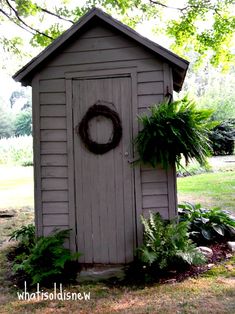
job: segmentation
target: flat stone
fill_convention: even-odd
[[[213,256],[213,252],[212,249],[209,248],[205,246],[201,246],[196,248],[207,258],[211,258]]]
[[[168,284],[172,284],[177,282],[177,279],[173,278],[174,279],[169,279],[164,281],[164,283]]]
[[[232,252],[235,252],[235,241],[228,241],[227,243],[229,248]]]
[[[16,212],[13,210],[0,210],[0,218],[11,218],[15,216]]]
[[[95,267],[84,269],[79,273],[78,277],[78,281],[79,283],[88,282],[92,282],[108,280],[108,279],[113,278],[120,280],[123,279],[125,274],[123,266],[116,266],[118,267],[110,266],[98,266],[96,267]]]

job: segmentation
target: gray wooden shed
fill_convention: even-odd
[[[14,79],[26,86],[31,84],[33,99],[33,125],[35,180],[35,221],[38,235],[47,235],[55,228],[72,228],[69,248],[82,252],[81,263],[102,263],[109,264],[126,263],[132,261],[134,248],[142,241],[142,229],[140,221],[140,214],[145,214],[150,210],[159,212],[164,218],[173,218],[176,214],[176,174],[174,169],[165,170],[138,166],[134,167],[129,163],[135,158],[132,141],[138,131],[137,114],[143,113],[151,105],[162,101],[165,95],[181,89],[188,66],[188,62],[157,44],[143,37],[130,28],[98,9],[93,9],[14,75]],[[101,155],[94,154],[85,147],[77,133],[77,127],[89,108],[98,102],[104,103],[118,114],[122,125],[122,136],[118,146]],[[91,120],[89,125],[91,138],[98,143],[108,142],[112,133],[112,125],[110,119],[100,116]]]

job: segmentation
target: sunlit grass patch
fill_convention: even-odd
[[[16,167],[0,166],[0,174],[1,172],[0,181],[0,209],[11,208],[17,209],[23,207],[32,207],[33,209],[34,204],[34,200],[33,196],[34,194],[33,190],[34,186],[33,181],[33,167]]]
[[[199,203],[203,206],[214,207],[220,207],[223,209],[235,210],[235,171],[231,172],[226,172],[206,173],[198,175],[182,178],[178,178],[177,182],[178,190],[178,198],[179,202],[187,201],[193,203]]]

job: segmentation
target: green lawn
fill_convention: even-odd
[[[209,314],[230,314],[234,313],[235,305],[235,255],[231,260],[221,265],[215,266],[212,270],[196,279],[192,278],[179,283],[158,284],[141,286],[121,286],[115,285],[111,286],[102,283],[75,285],[68,287],[62,287],[70,292],[90,293],[90,301],[60,301],[56,300],[50,301],[18,301],[17,294],[16,288],[9,286],[9,283],[1,283],[0,306],[0,313],[12,313],[16,314],[31,313],[43,314],[56,313],[107,314],[115,313],[152,314],[171,314],[175,313],[196,314],[202,313]],[[3,272],[6,265],[4,259],[0,251],[0,282],[5,277]],[[52,290],[46,291],[53,292]]]
[[[18,209],[24,207],[29,207],[33,208],[34,204],[33,191],[33,167],[22,167],[0,166],[0,209],[4,209],[11,208]]]
[[[213,207],[220,207],[223,209],[235,210],[235,171],[227,171],[225,172],[205,173],[203,174],[191,176],[183,178],[178,178],[177,182],[178,190],[178,201],[181,202],[186,201],[194,203],[199,203],[204,206]]]

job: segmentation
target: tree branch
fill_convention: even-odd
[[[54,38],[50,36],[45,33],[38,30],[32,27],[23,21],[19,15],[16,9],[10,4],[8,0],[5,0],[10,9],[12,9],[12,10],[14,13],[17,19],[24,25],[28,28],[36,33],[44,36],[52,40],[54,39]],[[17,24],[18,25],[20,26],[21,25]]]
[[[154,0],[149,0],[150,2],[150,3],[158,5],[168,9],[172,9],[180,11],[183,11],[188,8],[186,7],[182,8],[169,6],[158,1]]]
[[[4,10],[0,9],[0,12],[4,15],[12,22],[24,30],[28,32],[33,35],[35,34],[28,29],[19,24],[17,24],[11,16],[7,14]]]
[[[57,18],[67,22],[69,22],[73,24],[75,23],[71,20],[69,19],[67,19],[55,13],[48,10],[37,5],[36,5],[38,9],[45,13],[46,13],[53,16],[57,17]]]

